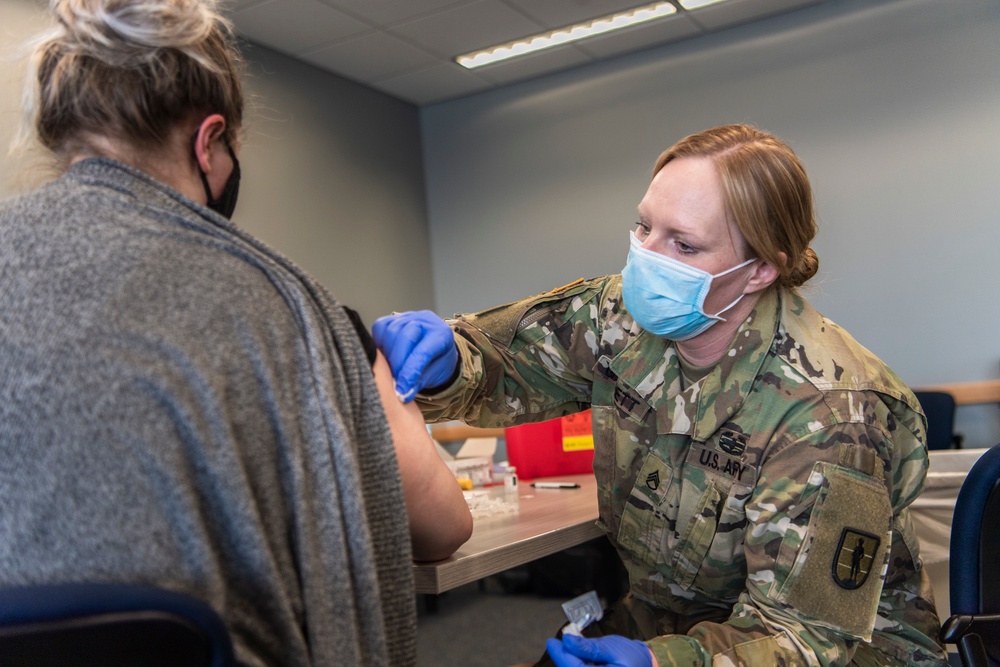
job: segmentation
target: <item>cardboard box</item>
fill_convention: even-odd
[[[474,487],[480,487],[493,482],[493,456],[496,450],[497,438],[468,438],[454,457],[438,444],[437,449],[439,454],[457,478],[470,479]]]

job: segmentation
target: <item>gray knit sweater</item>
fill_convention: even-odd
[[[217,215],[140,172],[108,159],[80,161],[56,180],[31,193],[0,204],[0,586],[45,582],[110,580],[152,583],[199,596],[221,613],[233,636],[239,659],[249,665],[412,665],[415,661],[415,618],[410,546],[397,464],[370,368],[351,323],[329,294],[287,261]]]

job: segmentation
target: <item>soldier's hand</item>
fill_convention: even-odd
[[[451,329],[443,320],[430,310],[406,312],[382,317],[374,322],[372,333],[376,344],[386,357],[395,380],[397,393],[404,402],[410,401],[420,391],[442,387],[453,381],[458,365],[458,352]]]
[[[575,635],[566,634],[560,639],[548,639],[546,645],[547,651],[557,667],[579,667],[600,666],[623,667],[653,667],[653,655],[645,643],[618,635],[612,635],[591,639]]]

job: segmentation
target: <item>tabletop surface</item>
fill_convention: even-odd
[[[498,514],[475,519],[473,533],[469,540],[450,557],[442,561],[414,563],[414,574],[417,593],[439,593],[585,542],[604,533],[596,524],[598,513],[595,479],[591,473],[525,481],[519,485],[519,510],[517,514]],[[579,489],[538,489],[531,486],[531,481],[561,481],[579,484]],[[503,487],[490,487],[490,493],[503,497]]]

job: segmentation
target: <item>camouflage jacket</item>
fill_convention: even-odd
[[[728,352],[702,381],[683,389],[674,343],[642,330],[625,311],[619,275],[589,280],[451,321],[461,355],[462,375],[440,394],[417,397],[428,420],[458,419],[474,425],[495,427],[548,419],[592,407],[601,524],[626,564],[634,597],[677,618],[719,618],[682,628],[680,633],[645,638],[661,665],[847,665],[857,653],[876,656],[872,664],[944,665],[944,651],[935,641],[939,625],[929,581],[920,564],[918,542],[906,508],[922,490],[927,468],[925,421],[914,395],[888,367],[794,292],[775,289],[766,293],[739,329]]]

